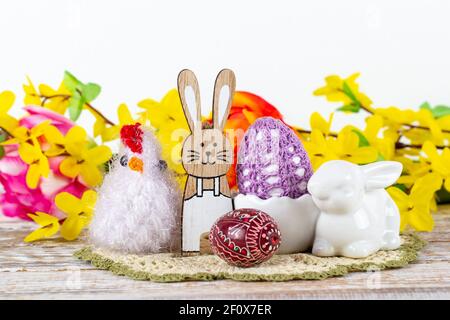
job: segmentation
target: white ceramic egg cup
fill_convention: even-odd
[[[288,254],[302,252],[311,248],[313,244],[315,233],[317,219],[319,215],[319,210],[315,205],[310,195],[306,194],[300,197],[295,199],[288,197],[272,197],[268,199],[261,199],[255,195],[248,195],[238,194],[234,199],[235,209],[250,208],[256,209],[264,212],[270,215],[277,223],[281,233],[281,244],[276,254]]]

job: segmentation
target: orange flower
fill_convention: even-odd
[[[258,118],[268,116],[282,120],[282,115],[275,107],[257,95],[248,92],[236,91],[234,96],[229,116],[224,129],[230,139],[234,145],[234,160],[232,168],[228,172],[227,177],[229,182],[230,188],[235,190],[237,189],[236,174],[237,151],[244,134],[250,125]],[[211,117],[206,120],[211,123]]]

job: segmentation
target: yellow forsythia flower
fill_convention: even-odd
[[[318,169],[326,161],[338,159],[337,155],[332,151],[327,142],[322,132],[318,129],[314,129],[311,133],[309,141],[304,141],[304,146],[309,156],[312,166],[314,170]]]
[[[369,144],[377,149],[379,153],[383,156],[384,160],[390,160],[394,157],[395,151],[395,143],[397,139],[398,135],[393,135],[388,132],[383,132],[383,136],[379,138],[379,135],[382,130],[384,126],[383,118],[379,115],[373,115],[366,118],[366,127],[363,132],[364,136],[368,140]]]
[[[41,104],[41,100],[37,91],[29,77],[27,77],[28,85],[24,84],[23,89],[25,93],[24,102],[25,105],[35,105],[39,106]]]
[[[39,84],[39,90],[40,94],[45,97],[45,102],[43,106],[51,110],[60,114],[64,114],[69,106],[71,96],[71,92],[65,87],[64,82],[62,82],[57,90],[55,90],[49,86],[45,84]]]
[[[443,151],[442,155],[443,161],[446,165],[446,168],[449,169],[450,163],[450,150],[449,148],[445,148]],[[448,174],[444,176],[444,186],[446,190],[450,192],[450,174]]]
[[[441,128],[442,121],[434,118],[430,110],[425,109],[421,109],[417,111],[413,110],[401,110],[395,107],[390,107],[388,108],[379,108],[375,109],[375,114],[383,117],[386,125],[390,127],[391,131],[401,132],[406,138],[410,140],[412,144],[422,144],[426,141],[430,140],[436,144],[441,144],[445,138]],[[420,128],[415,127],[419,124]]]
[[[450,150],[447,148],[444,149],[440,155],[437,150],[435,145],[432,142],[428,141],[423,144],[422,149],[423,153],[426,157],[426,161],[430,166],[430,170],[438,174],[444,181],[444,187],[450,191]]]
[[[60,167],[61,173],[68,177],[73,178],[80,176],[86,184],[92,187],[99,185],[102,181],[103,178],[99,166],[103,164],[111,158],[112,153],[109,147],[103,145],[101,146],[96,146],[90,149],[87,148],[87,145],[78,144],[77,141],[83,140],[83,137],[86,137],[86,132],[80,126],[79,128],[73,136],[74,144],[65,144],[65,149],[69,155],[61,162]]]
[[[417,120],[417,113],[414,111],[409,109],[403,110],[400,109],[396,107],[390,106],[392,107],[384,108],[375,108],[374,113],[379,115],[383,117],[386,121],[391,122],[393,123],[391,124],[411,123]]]
[[[420,154],[419,161],[414,161],[405,157],[400,157],[396,160],[404,164],[407,174],[400,177],[398,182],[409,186],[414,184],[418,179],[431,174],[440,178],[441,185],[444,180],[444,185],[447,190],[450,190],[450,152],[447,148],[440,154],[434,144],[430,141],[426,141],[423,145]]]
[[[184,187],[186,176],[185,171],[181,163],[181,150],[183,141],[190,133],[188,125],[185,118],[177,90],[173,89],[166,94],[160,102],[151,99],[147,99],[139,102],[138,106],[145,110],[140,114],[143,121],[148,120],[155,129],[155,134],[162,147],[162,157],[168,164],[169,168],[177,174],[177,179],[181,187]]]
[[[139,122],[135,120],[132,115],[127,105],[123,103],[119,105],[117,112],[118,117],[120,126],[121,127],[125,125],[131,125],[136,123]]]
[[[61,132],[57,128],[53,126],[49,126],[46,130],[44,134],[48,143],[50,144],[50,148],[44,152],[45,154],[50,157],[58,156],[64,153],[73,153],[86,147],[88,143],[86,133],[82,127],[78,126],[73,126],[66,134],[64,137]]]
[[[359,147],[360,142],[358,135],[354,132],[348,127],[341,130],[338,135],[337,139],[329,140],[329,145],[333,152],[337,155],[338,159],[345,160],[355,163],[360,164],[364,164],[373,162],[377,160],[378,155],[377,151],[374,147],[368,146]]]
[[[349,161],[358,164],[364,164],[373,162],[377,160],[378,154],[377,150],[373,147],[369,146],[360,146],[359,136],[354,132],[353,132],[351,127],[346,127],[340,131],[337,137],[333,137],[329,136],[325,137],[319,129],[312,130],[309,141],[305,141],[304,145],[312,164],[314,170],[318,169],[320,165],[327,161],[339,159]]]
[[[13,132],[13,138],[1,143],[1,145],[19,144],[18,151],[19,155],[23,161],[29,165],[27,172],[26,179],[27,186],[32,189],[36,188],[39,181],[40,177],[47,177],[50,171],[48,159],[43,153],[40,145],[38,141],[38,138],[44,135],[46,131],[50,126],[50,121],[44,121],[30,129],[23,127],[17,127]]]
[[[47,157],[43,154],[39,144],[36,140],[33,144],[26,143],[22,143],[19,148],[19,154],[22,160],[29,165],[26,176],[26,183],[29,188],[34,189],[37,187],[40,177],[48,177],[50,170],[49,163]]]
[[[430,204],[435,192],[440,188],[442,181],[437,174],[430,174],[417,180],[411,190],[410,194],[405,193],[397,187],[389,187],[387,190],[399,208],[401,219],[401,224],[400,228],[402,232],[408,224],[409,225],[418,231],[430,231],[433,229],[434,223],[430,210]]]
[[[88,190],[83,193],[81,200],[70,193],[65,192],[59,193],[55,198],[55,204],[60,210],[67,214],[67,217],[64,221],[61,228],[61,236],[67,240],[73,240],[77,238],[81,232],[90,222],[92,218],[97,196],[96,192],[92,190]]]
[[[366,95],[359,90],[359,86],[356,82],[356,80],[359,76],[359,73],[356,73],[344,79],[336,75],[331,75],[325,78],[326,85],[314,91],[314,95],[319,96],[325,96],[328,101],[333,102],[341,102],[345,106],[351,105],[357,103],[358,103],[371,111],[371,106],[372,102]]]
[[[94,126],[94,137],[101,136],[103,142],[113,141],[119,137],[120,130],[123,125],[135,124],[137,122],[132,116],[126,104],[119,104],[117,111],[119,121],[119,125],[108,126],[104,118],[99,115],[94,111],[90,110],[96,119]]]
[[[403,171],[406,173],[398,178],[397,183],[402,184],[409,188],[420,178],[431,172],[432,172],[431,166],[429,163],[416,161],[404,156],[399,156],[393,159],[396,161],[400,161],[403,165]]]
[[[328,135],[330,132],[334,113],[331,113],[327,122],[318,112],[314,112],[310,117],[310,122],[311,130],[316,130],[314,129],[320,130],[323,134]]]
[[[447,130],[443,131],[444,139],[448,139],[446,140],[450,141],[450,115],[449,115],[438,118],[437,120],[436,120],[441,129],[445,129]]]
[[[30,242],[45,238],[48,238],[52,236],[57,233],[60,227],[59,223],[58,218],[55,217],[43,212],[37,212],[33,214],[28,214],[29,217],[40,226],[40,227],[29,234],[25,237],[24,242]]]
[[[443,141],[444,137],[441,128],[439,124],[432,114],[430,110],[426,109],[421,109],[417,112],[418,116],[418,120],[420,125],[424,126],[429,128],[433,142],[437,144],[441,144]]]
[[[30,143],[42,136],[43,136],[50,125],[51,121],[47,120],[40,123],[29,129],[23,126],[18,127],[12,131],[13,138],[1,143],[4,145],[19,144],[19,149],[22,144],[26,143]]]
[[[18,120],[8,114],[8,112],[11,108],[15,100],[15,94],[10,91],[5,91],[0,93],[0,127],[4,128],[5,129],[10,133],[18,127]]]

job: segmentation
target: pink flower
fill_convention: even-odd
[[[74,124],[72,121],[57,113],[45,108],[37,106],[27,106],[23,108],[30,114],[21,119],[19,122],[20,125],[25,127],[30,128],[46,120],[51,120],[52,124],[56,127],[65,135],[67,132]]]
[[[19,156],[17,150],[17,145],[5,146],[5,156],[0,159],[0,212],[7,216],[30,220],[26,214],[38,211],[45,212],[61,218],[65,216],[54,204],[54,199],[57,194],[64,191],[68,192],[78,197],[80,197],[88,188],[76,179],[71,179],[62,175],[59,170],[59,164],[64,157],[49,158],[51,172],[48,178],[42,178],[37,188],[33,189],[28,188],[25,178],[28,167]],[[29,106],[24,108],[29,114],[19,120],[20,125],[30,128],[46,120],[51,120],[51,123],[64,134],[75,124],[59,114],[42,107]]]

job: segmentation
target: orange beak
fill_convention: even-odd
[[[136,157],[132,157],[128,163],[129,168],[135,171],[137,171],[141,173],[143,172],[143,161],[140,159]]]

